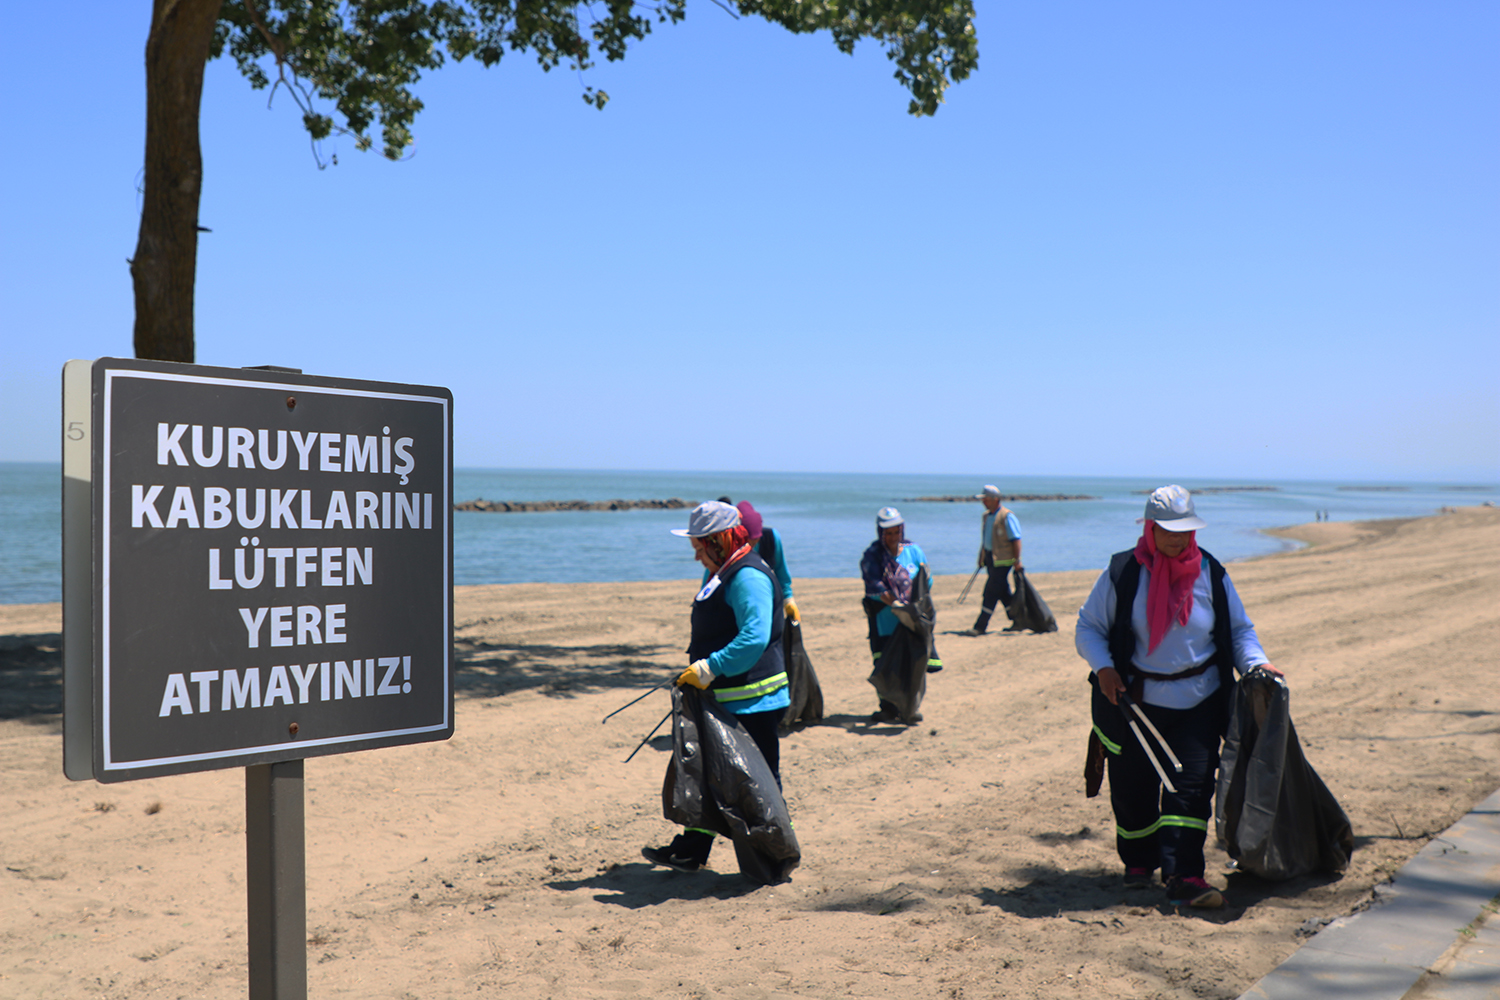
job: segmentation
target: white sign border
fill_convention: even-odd
[[[110,546],[106,537],[101,547],[101,653],[99,694],[102,725],[102,760],[105,773],[208,760],[225,759],[305,747],[325,746],[442,731],[451,727],[450,670],[443,671],[443,722],[434,725],[313,740],[296,740],[223,751],[119,762],[112,757],[111,725],[110,600]],[[102,499],[101,523],[107,532],[110,525],[110,476],[113,381],[118,378],[136,378],[238,388],[256,388],[340,396],[434,403],[441,407],[445,431],[451,428],[450,400],[446,397],[282,382],[274,382],[113,368],[104,371],[104,398],[102,402]],[[443,552],[442,569],[445,591],[451,595],[451,489],[451,432],[443,434],[443,495],[450,500],[443,522]],[[439,650],[441,662],[449,663],[451,655],[451,596],[443,601],[443,648]]]

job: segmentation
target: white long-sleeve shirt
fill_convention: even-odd
[[[1154,651],[1147,653],[1150,635],[1145,612],[1151,572],[1143,565],[1132,611],[1132,626],[1137,640],[1131,664],[1147,679],[1151,674],[1168,675],[1202,664],[1216,653],[1213,631],[1215,620],[1208,563],[1205,559],[1193,589],[1193,607],[1185,626],[1174,619],[1166,635]],[[1109,649],[1109,637],[1117,601],[1114,586],[1107,571],[1102,574],[1079,612],[1074,646],[1094,672],[1114,666]],[[1141,698],[1147,703],[1167,708],[1182,709],[1194,707],[1220,687],[1220,677],[1217,669],[1209,669],[1195,676],[1174,681],[1145,681]],[[1230,578],[1225,574],[1224,583],[1229,607],[1234,666],[1240,673],[1269,662]]]

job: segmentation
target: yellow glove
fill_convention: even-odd
[[[785,618],[791,621],[800,623],[800,615],[798,607],[796,603],[793,599],[789,598],[784,603],[784,612]]]
[[[679,686],[687,684],[700,689],[707,689],[712,681],[714,676],[706,659],[694,662],[679,675],[675,683]]]

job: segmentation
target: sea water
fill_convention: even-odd
[[[1163,483],[1146,479],[1069,477],[991,477],[909,474],[750,473],[459,469],[454,474],[454,498],[524,501],[679,498],[694,503],[726,496],[751,502],[783,539],[793,578],[855,577],[861,552],[875,539],[875,512],[892,504],[906,517],[908,538],[922,546],[934,574],[972,573],[980,540],[980,503],[918,502],[917,497],[974,495],[985,482],[995,482],[1005,494],[1085,495],[1096,499],[1007,502],[1021,523],[1024,565],[1033,572],[1103,568],[1111,553],[1134,545],[1146,492]],[[700,572],[687,541],[668,532],[687,525],[687,509],[516,513],[456,512],[454,516],[454,579],[457,584],[540,582],[597,582],[695,578]],[[1311,522],[1320,510],[1339,521],[1432,515],[1442,508],[1500,500],[1496,484],[1187,481],[1181,483],[1191,489],[1259,486],[1273,489],[1203,493],[1196,497],[1197,510],[1209,526],[1198,533],[1200,544],[1226,562],[1288,549],[1294,544],[1263,534],[1261,529]],[[56,464],[0,463],[0,604],[60,601],[60,469]]]

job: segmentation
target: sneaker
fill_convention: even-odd
[[[641,853],[644,858],[655,865],[666,867],[678,871],[688,873],[696,872],[702,868],[703,863],[695,858],[674,854],[669,847],[648,847],[642,848]]]
[[[883,708],[873,713],[870,717],[870,722],[875,723],[887,723],[899,721],[899,715]]]
[[[1206,909],[1215,909],[1224,906],[1224,895],[1201,877],[1172,877],[1166,881],[1166,893],[1169,903],[1174,906],[1186,905],[1191,908]]]
[[[939,661],[929,661],[926,667],[926,674],[934,674],[943,670],[943,664]]]
[[[1153,869],[1142,867],[1127,867],[1124,872],[1123,881],[1125,888],[1130,889],[1151,887],[1154,882],[1154,873]]]
[[[959,635],[973,637],[986,634],[984,629],[969,628],[956,633]]]
[[[1002,631],[1007,632],[1018,632],[1025,631],[1024,627],[1015,625],[1011,625],[1004,628]]]

